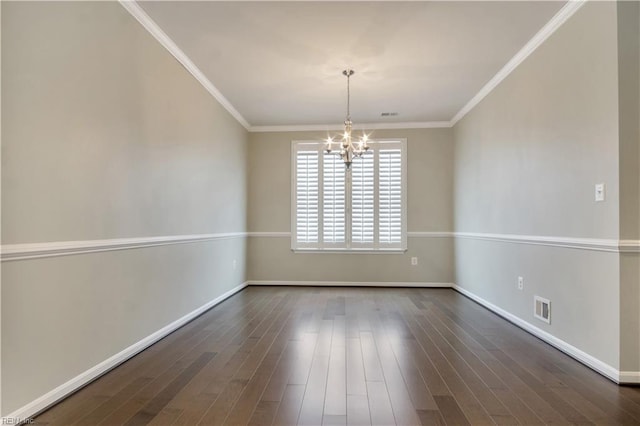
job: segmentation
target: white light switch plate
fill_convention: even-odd
[[[605,200],[605,185],[604,183],[600,183],[595,185],[595,200],[596,202],[600,202]]]

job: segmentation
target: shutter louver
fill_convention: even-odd
[[[352,164],[351,176],[352,182],[351,188],[352,204],[351,208],[352,216],[351,228],[352,242],[357,244],[368,243],[372,244],[374,240],[374,154],[371,150],[364,155]]]
[[[390,244],[400,244],[402,240],[402,157],[400,149],[381,149],[379,152],[379,222],[379,242],[381,245]]]
[[[319,211],[318,207],[319,195],[318,169],[319,165],[319,154],[317,150],[314,151],[298,151],[296,157],[296,238],[299,243],[318,243],[318,217]]]
[[[345,243],[345,167],[343,162],[339,156],[331,154],[324,153],[323,162],[323,243]]]

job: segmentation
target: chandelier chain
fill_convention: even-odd
[[[350,115],[350,77],[351,73],[350,70],[348,70],[347,75],[347,120],[351,120]]]

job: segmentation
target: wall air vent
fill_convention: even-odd
[[[549,324],[550,324],[550,301],[539,296],[534,296],[534,316],[539,319]]]

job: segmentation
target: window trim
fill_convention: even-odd
[[[351,217],[350,206],[345,206],[345,215],[349,217],[349,221],[345,225],[345,234],[347,247],[339,247],[332,243],[303,243],[297,243],[297,207],[296,203],[297,183],[296,175],[297,171],[296,159],[298,150],[304,150],[304,146],[317,148],[324,145],[323,141],[313,140],[291,140],[291,161],[290,175],[291,183],[290,201],[291,211],[291,250],[295,253],[318,253],[385,254],[401,254],[406,252],[408,248],[407,242],[407,212],[408,208],[407,197],[408,193],[407,170],[407,138],[377,138],[369,140],[371,146],[379,146],[389,142],[400,143],[401,149],[401,179],[402,191],[401,202],[402,208],[401,241],[399,246],[380,246],[378,238],[374,240],[373,246],[351,246],[349,229],[350,231]],[[322,160],[324,149],[320,150],[318,193],[318,212],[322,210],[323,187]],[[374,176],[375,182],[374,187],[375,201],[376,207],[379,199],[378,174],[379,161],[378,156],[378,147],[375,151],[376,158],[374,164],[375,169]],[[318,217],[318,239],[322,239],[323,226],[322,219]],[[345,189],[345,196],[351,189],[351,184],[349,179]],[[376,219],[373,232],[379,233],[379,225]],[[347,199],[351,198],[350,194]]]

